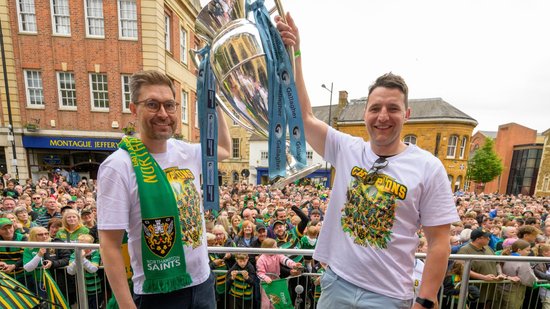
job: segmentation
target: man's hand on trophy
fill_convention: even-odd
[[[282,38],[285,45],[289,46],[293,46],[296,51],[300,51],[300,41],[298,28],[290,14],[290,13],[286,12],[286,24],[280,16],[275,16],[276,27],[280,33]]]

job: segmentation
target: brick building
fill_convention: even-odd
[[[458,189],[464,189],[471,137],[473,130],[477,125],[477,121],[440,98],[432,98],[428,99],[409,99],[409,106],[411,110],[410,118],[404,125],[401,138],[406,142],[414,144],[432,153],[441,160],[446,170],[454,191]],[[341,131],[356,136],[362,136],[367,142],[369,139],[363,118],[366,102],[366,98],[351,100],[349,104],[344,106],[341,102],[348,101],[344,94],[340,93],[339,116],[336,122],[336,128]]]
[[[542,136],[544,140],[543,145],[543,149],[540,166],[538,174],[535,195],[538,196],[550,196],[550,128],[542,133]]]
[[[13,153],[8,133],[9,117],[7,97],[9,93],[10,109],[15,136],[14,141],[17,159],[17,172],[20,179],[45,175],[57,168],[68,170],[73,168],[83,176],[95,178],[98,166],[115,148],[122,135],[122,129],[132,127],[134,120],[129,110],[129,76],[138,70],[155,69],[164,72],[173,79],[176,90],[176,99],[180,102],[177,134],[185,140],[198,141],[199,131],[195,100],[196,78],[194,65],[188,56],[188,50],[197,46],[199,42],[194,33],[194,21],[200,9],[199,0],[165,0],[116,0],[108,1],[96,0],[72,1],[0,0],[0,12],[6,57],[6,72],[9,88],[1,88],[0,170],[14,174],[16,169],[12,163]],[[3,71],[0,78],[4,81]]]
[[[543,146],[544,138],[542,135],[538,135],[536,130],[514,123],[499,125],[498,131],[479,131],[474,134],[471,147],[472,152],[482,147],[485,143],[487,136],[495,141],[494,151],[502,161],[503,167],[503,171],[497,178],[483,186],[478,186],[475,190],[479,192],[491,193],[496,192],[508,194],[518,194],[531,195],[535,194],[535,188],[540,174],[539,170],[544,171],[544,164],[550,164],[550,162],[544,163],[541,159],[543,155]],[[542,182],[540,186],[542,189]]]

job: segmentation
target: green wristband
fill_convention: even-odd
[[[294,58],[297,58],[301,56],[301,52],[302,51],[298,50],[294,52]]]

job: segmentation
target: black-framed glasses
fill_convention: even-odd
[[[146,99],[141,101],[135,102],[133,103],[136,105],[143,103],[145,108],[149,111],[155,113],[156,113],[160,110],[161,104],[163,107],[167,114],[168,113],[172,114],[176,112],[177,110],[177,106],[180,104],[174,100],[168,100],[164,102],[160,102],[156,100],[152,99]]]
[[[385,159],[387,158],[379,157],[373,164],[371,168],[370,168],[366,177],[366,183],[369,184],[374,184],[377,178],[378,178],[378,174],[379,170],[385,168],[388,164],[390,162]]]

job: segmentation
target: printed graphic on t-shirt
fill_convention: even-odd
[[[383,174],[369,175],[369,172],[363,168],[355,166],[351,171],[352,179],[347,192],[347,199],[342,211],[341,223],[344,232],[352,238],[354,243],[365,247],[370,246],[376,249],[385,249],[388,245],[392,231],[398,199],[404,200],[407,193],[407,187],[401,184],[391,177]]]
[[[179,217],[182,233],[182,239],[184,246],[191,246],[195,249],[202,244],[203,231],[202,226],[202,217],[200,207],[200,196],[194,184],[195,175],[188,169],[180,169],[173,167],[165,170],[168,180],[174,192],[179,211]]]

